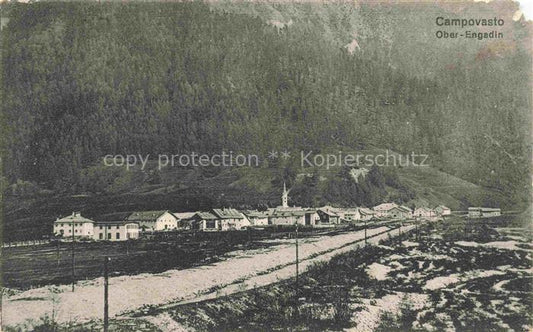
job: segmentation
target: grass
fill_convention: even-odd
[[[502,330],[503,323],[518,331],[533,323],[531,312],[530,286],[531,277],[522,277],[516,273],[507,271],[505,275],[495,275],[470,279],[444,289],[427,291],[422,288],[428,280],[440,276],[479,270],[493,270],[504,265],[526,269],[531,265],[526,253],[482,247],[462,248],[454,245],[454,241],[505,241],[505,237],[492,230],[496,227],[503,227],[512,224],[512,220],[501,218],[491,220],[488,227],[481,221],[466,222],[459,219],[430,224],[419,231],[403,235],[405,239],[419,244],[415,247],[398,246],[398,239],[385,240],[380,246],[370,246],[336,256],[329,262],[316,264],[301,275],[297,292],[294,279],[212,300],[165,309],[161,311],[155,310],[152,314],[168,313],[177,321],[194,329],[205,331],[215,331],[300,330],[305,331],[326,330],[337,331],[353,326],[353,317],[364,308],[362,301],[366,299],[375,304],[386,295],[403,294],[427,294],[429,303],[425,309],[415,309],[409,297],[405,295],[401,298],[398,313],[382,311],[376,331],[388,331],[425,330],[429,326],[439,329],[450,327],[460,330]],[[375,261],[387,265],[392,254],[401,258],[393,259],[402,266],[390,272],[387,279],[378,281],[369,277],[365,268]],[[508,279],[512,280],[504,288],[508,288],[512,295],[491,291],[492,284]],[[503,301],[503,307],[494,307],[491,301]],[[409,271],[418,277],[407,278]],[[472,310],[478,307],[477,303],[481,304],[481,310]],[[446,306],[439,306],[445,300]]]
[[[110,275],[133,275],[141,273],[160,273],[170,269],[180,269],[217,262],[223,254],[234,250],[264,248],[275,246],[276,242],[261,243],[261,239],[284,238],[294,229],[290,227],[280,229],[272,228],[248,232],[236,231],[205,233],[166,233],[153,239],[118,242],[76,242],[74,246],[75,260],[75,281],[94,279],[103,275],[103,261],[106,256],[111,257]],[[3,248],[2,277],[4,287],[20,289],[25,289],[47,285],[69,284],[72,280],[72,243],[62,243],[58,242],[43,245],[23,247]],[[303,238],[313,236],[323,231],[307,229],[298,235]]]

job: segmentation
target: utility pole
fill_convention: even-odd
[[[299,288],[299,267],[298,248],[298,223],[296,223],[295,238],[296,250],[295,255],[296,253],[296,297],[298,300]]]
[[[367,222],[365,218],[364,223],[364,232],[365,248],[367,245]]]
[[[103,327],[103,331],[106,332],[108,331],[108,326],[109,322],[107,321],[109,320],[108,305],[108,263],[110,259],[106,256],[104,259],[104,316]]]
[[[59,239],[56,239],[57,243],[56,244],[56,253],[57,263],[57,267],[59,267],[60,263],[60,243]]]
[[[400,221],[399,224],[399,237],[398,235],[399,240],[399,244],[401,247],[402,241],[402,230],[401,232],[402,225],[402,221]]]
[[[75,286],[75,246],[75,235],[74,237],[75,224],[76,223],[72,222],[72,244],[71,257],[72,277],[72,292],[74,292]]]

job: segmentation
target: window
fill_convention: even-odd
[[[102,226],[99,226],[99,229],[102,230]]]
[[[110,241],[112,234],[111,233],[108,233],[108,238]]]
[[[117,224],[116,229],[119,229],[119,226]]]
[[[116,234],[116,239],[120,239],[120,234],[118,231]],[[118,227],[118,226],[117,225],[117,227]]]
[[[207,220],[206,223],[206,228],[215,228],[216,224],[215,220]]]
[[[99,235],[99,239],[103,239],[103,235],[101,232]]]

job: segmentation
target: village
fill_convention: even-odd
[[[289,191],[284,184],[280,206],[262,211],[256,210],[238,210],[234,208],[214,208],[209,211],[185,212],[173,212],[168,210],[146,211],[137,211],[127,215],[123,219],[103,220],[93,220],[82,216],[80,212],[74,212],[70,215],[54,221],[53,232],[56,237],[68,239],[85,239],[113,241],[121,241],[140,238],[141,234],[159,232],[180,231],[193,231],[214,232],[219,231],[242,230],[252,228],[259,229],[267,227],[298,225],[314,228],[323,228],[344,226],[361,222],[386,220],[393,221],[410,220],[439,221],[452,214],[451,209],[441,204],[435,208],[419,207],[413,210],[409,207],[391,202],[383,203],[371,208],[361,207],[342,208],[338,207],[326,206],[316,208],[306,207],[289,206]],[[479,207],[469,207],[467,218],[479,218],[500,216],[502,211],[498,208]]]

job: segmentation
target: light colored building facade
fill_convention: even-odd
[[[451,209],[443,205],[439,205],[434,209],[437,215],[442,216],[452,215],[451,214]]]
[[[317,212],[319,216],[319,223],[317,223],[317,225],[326,226],[333,226],[337,225],[341,223],[341,217],[337,211],[337,209],[327,206],[324,207],[320,208],[317,211]]]
[[[61,237],[68,238],[72,238],[73,236],[76,238],[93,238],[93,227],[94,221],[90,219],[81,216],[81,212],[73,212],[71,215],[58,219],[54,221],[53,230],[54,234]]]
[[[361,220],[361,214],[359,208],[345,208],[347,209],[342,209],[342,216],[345,220],[350,222],[353,221],[357,221]]]
[[[394,219],[407,219],[411,218],[412,215],[410,210],[400,206],[396,206],[388,210],[387,213],[386,217]]]
[[[252,226],[264,226],[268,225],[268,214],[267,212],[255,211],[245,211],[247,212],[243,212],[250,222]]]
[[[413,216],[419,218],[431,218],[436,216],[436,212],[433,210],[429,208],[425,207],[421,207],[414,210]]]
[[[318,214],[315,209],[296,207],[288,207],[286,208],[281,207],[274,209],[270,210],[268,217],[268,225],[293,225],[312,226],[320,223],[320,219]]]
[[[468,217],[471,218],[479,218],[496,217],[501,215],[501,209],[497,208],[479,207],[469,207],[468,210]]]
[[[224,208],[222,209],[213,209],[212,214],[216,216],[219,222],[219,229],[223,231],[234,230],[238,230],[243,229],[251,225],[250,221],[246,217],[244,214],[232,208]]]
[[[96,240],[119,241],[123,241],[133,239],[138,239],[140,232],[140,228],[138,224],[134,222],[122,221],[105,221],[101,222],[94,223],[94,239]]]
[[[372,219],[376,217],[376,213],[374,210],[367,208],[359,208],[360,218],[360,220],[365,221],[371,220]]]
[[[132,222],[138,223],[141,230],[146,231],[166,231],[173,230],[177,229],[178,225],[178,218],[169,211],[165,210],[163,211],[146,211],[134,212],[128,216],[127,221]]]
[[[190,227],[194,230],[207,231],[218,231],[220,227],[218,218],[213,214],[209,212],[196,212],[191,218],[192,222]]]
[[[413,210],[410,208],[404,205],[402,205],[398,207],[407,213],[406,218],[408,218],[408,219],[413,217]]]
[[[398,206],[397,204],[393,203],[384,203],[374,207],[373,209],[376,213],[376,215],[374,216],[381,218],[390,217],[390,212],[393,208],[397,208]]]
[[[172,212],[172,213],[177,219],[177,229],[181,229],[184,230],[189,229],[191,228],[191,224],[192,218],[195,214],[197,212]]]

